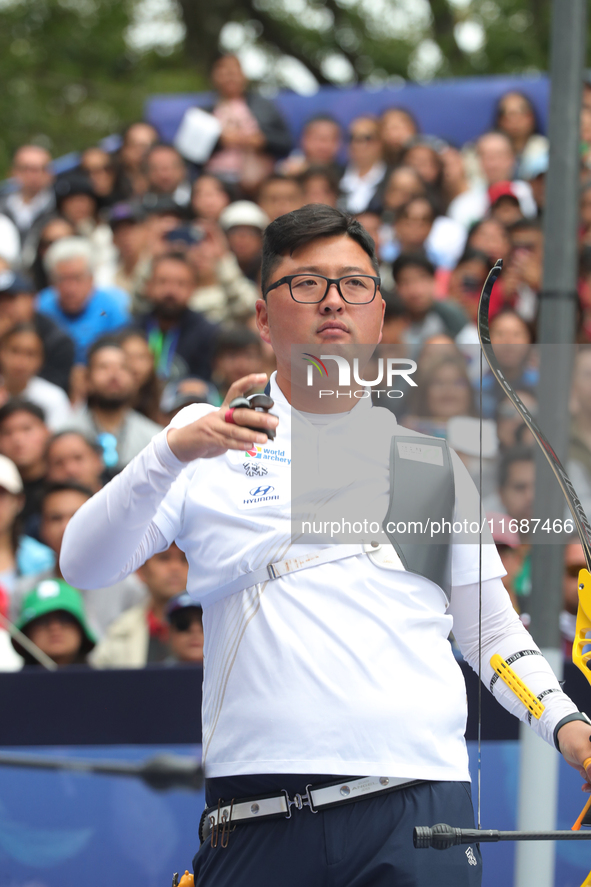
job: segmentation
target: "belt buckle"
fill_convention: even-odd
[[[292,816],[291,807],[294,806],[299,810],[303,810],[304,806],[308,806],[311,813],[315,814],[319,812],[314,806],[311,798],[310,791],[312,785],[308,784],[304,793],[295,793],[293,801],[289,796],[287,790],[281,790],[286,802],[287,808],[286,819],[290,819]]]

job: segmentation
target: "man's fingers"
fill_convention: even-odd
[[[243,395],[250,389],[256,386],[260,386],[262,383],[267,381],[267,375],[264,373],[254,373],[240,379],[233,383],[230,387],[222,404],[221,409],[227,408],[227,405],[235,398]]]
[[[272,414],[251,409],[238,407],[232,412],[232,422],[227,422],[225,418],[226,412],[223,410],[222,419],[226,425],[231,425],[248,428],[249,427],[264,431],[269,428],[276,428],[278,424],[278,418]]]

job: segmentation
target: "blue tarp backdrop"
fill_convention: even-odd
[[[516,90],[523,92],[534,103],[542,132],[546,131],[549,99],[549,80],[545,74],[534,77],[495,76],[454,79],[433,82],[426,85],[406,84],[398,88],[369,89],[361,86],[350,88],[322,87],[313,95],[301,95],[286,91],[279,92],[274,100],[286,119],[296,145],[305,121],[316,114],[330,113],[344,126],[361,114],[379,114],[387,108],[400,107],[409,110],[417,120],[423,132],[443,138],[458,146],[474,139],[492,127],[495,108],[500,97],[507,91]],[[185,111],[192,106],[209,106],[212,101],[211,93],[154,95],[146,103],[145,118],[156,127],[163,141],[172,142]]]

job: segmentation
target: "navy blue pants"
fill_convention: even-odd
[[[482,866],[480,851],[476,844],[454,847],[447,850],[415,850],[412,838],[414,826],[431,826],[440,822],[464,828],[475,828],[469,783],[427,782],[415,786],[313,814],[307,807],[301,810],[292,809],[292,818],[240,825],[230,834],[228,846],[212,848],[208,839],[193,860],[196,887],[353,887],[480,887]],[[207,807],[217,805],[219,797],[226,801],[286,789],[290,796],[305,789],[306,784],[317,785],[346,778],[315,774],[309,775],[231,777],[208,780],[206,784]]]

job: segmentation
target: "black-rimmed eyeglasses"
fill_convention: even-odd
[[[284,284],[288,284],[291,296],[297,303],[320,303],[326,296],[331,285],[335,285],[340,296],[344,301],[350,304],[367,304],[374,300],[378,286],[381,282],[380,277],[368,275],[348,275],[334,279],[314,274],[299,274],[285,276],[268,287],[265,296],[272,290]]]

